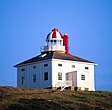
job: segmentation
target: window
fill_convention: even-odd
[[[58,64],[58,66],[62,66],[62,64]]]
[[[45,72],[44,75],[44,80],[48,80],[48,72]]]
[[[60,72],[58,72],[58,80],[62,80],[62,73]]]
[[[85,80],[85,75],[81,75],[81,80]]]
[[[84,68],[88,70],[89,68],[90,67],[86,67]]]
[[[75,65],[72,65],[72,68],[75,68]]]
[[[54,40],[54,44],[56,44],[56,40]]]
[[[25,78],[23,75],[21,79],[21,83],[23,86]]]
[[[37,68],[35,67],[37,66],[33,66],[33,69]]]
[[[23,69],[22,67],[21,71],[25,71],[24,67]]]
[[[53,40],[50,41],[53,42]]]
[[[48,64],[44,64],[44,67],[48,66]]]
[[[57,44],[59,44],[59,40],[57,40]]]
[[[33,82],[36,82],[36,75],[33,75]]]
[[[60,44],[61,46],[62,42],[60,39]]]

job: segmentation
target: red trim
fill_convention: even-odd
[[[60,34],[60,35],[62,39],[62,34],[59,32],[58,31],[59,30],[55,28],[51,31],[53,31],[52,36],[52,38],[57,38],[57,36],[56,32],[57,32]]]
[[[56,38],[56,30],[55,28],[52,34],[52,38]]]
[[[69,54],[69,46],[68,41],[68,37],[69,36],[65,35],[63,37],[63,44],[65,47],[65,53],[68,54]]]
[[[50,35],[53,35],[51,36],[52,38],[57,38],[57,33],[59,33],[60,36],[61,36],[61,38],[63,38],[62,34],[60,32],[58,32],[58,29],[54,28],[51,33],[48,34],[46,39],[49,39],[49,37]],[[57,32],[57,33],[56,33]]]

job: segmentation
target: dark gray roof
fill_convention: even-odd
[[[41,53],[41,54],[37,56],[22,62],[14,66],[15,67],[25,64],[30,63],[41,61],[51,59],[59,59],[64,60],[77,61],[81,62],[94,63],[94,62],[81,58],[70,54],[61,53],[57,52],[48,52],[46,53]]]

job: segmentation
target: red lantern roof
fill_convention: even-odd
[[[62,39],[62,35],[59,31],[58,33],[58,29],[55,28],[51,31],[53,32],[50,32],[47,36],[46,40],[50,40],[57,39],[59,40]]]

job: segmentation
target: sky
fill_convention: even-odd
[[[51,32],[54,27],[58,29],[61,34],[68,33],[69,39],[70,53],[72,54],[91,61],[96,62],[95,71],[95,89],[97,90],[112,91],[112,34],[112,0],[0,0],[0,86],[12,86],[16,87],[17,80],[17,75],[16,70],[13,66],[21,62],[40,54],[40,47],[46,45],[45,41],[47,34]]]

